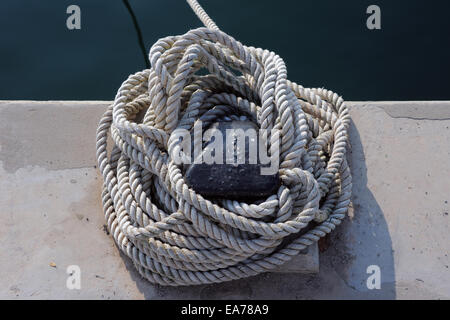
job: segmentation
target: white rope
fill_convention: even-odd
[[[187,0],[207,28],[194,29],[181,36],[171,36],[158,40],[150,49],[151,68],[131,75],[120,87],[113,103],[104,114],[97,129],[97,156],[99,169],[104,178],[103,199],[104,212],[108,227],[118,246],[132,260],[142,276],[153,283],[175,286],[215,283],[247,277],[275,269],[334,229],[346,215],[351,195],[351,175],[345,158],[348,141],[349,114],[342,98],[327,89],[308,89],[287,80],[287,71],[283,60],[273,52],[245,46],[220,30],[195,0]],[[187,186],[181,166],[174,164],[168,151],[174,144],[171,134],[177,127],[190,128],[204,115],[218,118],[236,108],[254,116],[259,127],[265,129],[278,128],[280,133],[280,149],[270,148],[271,152],[279,152],[280,160],[279,171],[281,185],[277,193],[263,201],[248,204],[228,199],[208,200]],[[209,71],[208,75],[195,75],[201,67]],[[107,146],[108,132],[114,142],[111,149]],[[137,122],[138,114],[144,114],[143,119]],[[238,77],[233,69],[242,72]]]

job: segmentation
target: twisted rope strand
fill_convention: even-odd
[[[114,101],[101,118],[97,131],[97,162],[104,181],[102,199],[107,226],[119,248],[131,258],[140,274],[152,283],[171,286],[209,284],[244,278],[275,269],[330,232],[343,220],[347,212],[352,188],[350,171],[345,157],[348,144],[349,113],[342,98],[327,89],[308,89],[288,80],[286,66],[279,56],[267,50],[245,46],[220,30],[195,0],[186,0],[206,27],[192,30],[181,36],[172,36],[161,39],[152,46],[149,56],[151,67],[130,76],[120,87]],[[174,134],[180,129],[191,130],[200,119],[205,126],[234,113],[245,114],[262,129],[277,129],[278,133],[266,139],[271,153],[279,156],[279,173],[281,184],[277,192],[266,199],[251,203],[240,202],[232,199],[207,199],[197,193],[186,184],[181,166],[176,164],[170,156],[179,146]],[[107,151],[108,135],[112,138],[113,146],[110,156]],[[199,69],[206,69],[210,74],[204,75],[195,74]],[[280,137],[279,147],[275,142]]]

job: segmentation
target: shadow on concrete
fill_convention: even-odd
[[[147,299],[305,299],[396,299],[394,263],[391,239],[386,221],[383,212],[371,191],[368,182],[366,161],[363,147],[359,133],[353,121],[350,128],[351,151],[349,151],[348,158],[353,178],[353,198],[348,218],[333,232],[319,242],[320,254],[320,272],[316,274],[287,274],[267,273],[245,279],[217,284],[188,287],[166,287],[150,284],[139,275],[132,263],[125,255],[121,255],[124,260],[132,278],[136,283],[138,288]],[[372,265],[380,266],[381,274],[381,289],[368,290],[367,279],[372,274],[367,274],[367,268]]]
[[[370,189],[378,186],[372,186],[368,180],[368,163],[364,153],[364,149],[358,129],[352,119],[349,131],[351,147],[347,156],[351,170],[353,180],[352,201],[349,216],[337,230],[337,232],[331,234],[330,239],[326,239],[330,244],[330,248],[321,254],[321,268],[331,267],[342,279],[347,286],[353,289],[353,292],[348,292],[349,296],[345,295],[341,297],[337,292],[333,298],[378,299],[396,299],[395,280],[395,266],[391,238],[384,214],[377,200]],[[373,273],[367,274],[367,268],[372,265],[380,267],[381,288],[369,290],[367,286],[367,280]]]

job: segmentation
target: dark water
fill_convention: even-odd
[[[348,100],[450,100],[450,1],[446,0],[348,0],[344,1],[322,0],[287,1],[283,0],[233,1],[202,0],[201,3],[220,28],[247,45],[263,47],[277,52],[286,61],[289,79],[308,87],[325,87],[341,94]],[[57,99],[113,99],[117,89],[127,75],[145,68],[145,62],[140,50],[130,16],[121,0],[27,0],[1,0],[0,5],[0,99],[34,99],[38,100]],[[130,0],[140,24],[147,49],[160,37],[182,33],[201,25],[184,0],[155,1],[143,0]],[[366,28],[366,8],[371,4],[380,5],[382,15],[382,30],[371,31]],[[66,9],[72,3],[81,7],[81,30],[67,30],[66,25]]]

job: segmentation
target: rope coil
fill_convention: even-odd
[[[132,75],[120,86],[114,101],[101,118],[97,131],[97,154],[98,166],[104,180],[102,199],[107,226],[119,248],[131,258],[141,275],[152,283],[174,286],[216,283],[248,277],[275,269],[336,228],[346,215],[351,195],[351,174],[345,157],[348,141],[349,112],[342,98],[327,89],[308,89],[289,81],[285,64],[279,56],[267,50],[245,46],[219,29],[195,0],[187,0],[207,28],[194,29],[181,36],[171,36],[158,40],[152,47],[149,54],[151,68]],[[197,121],[206,117],[211,121],[237,109],[252,115],[260,129],[278,129],[280,142],[278,149],[272,146],[273,136],[269,142],[272,152],[279,154],[279,173],[281,185],[277,193],[262,201],[249,203],[228,199],[206,199],[187,186],[181,168],[170,156],[178,141],[172,137],[177,128],[191,129]],[[109,134],[113,142],[112,151],[107,145]],[[202,68],[208,71],[207,75],[195,74]]]

